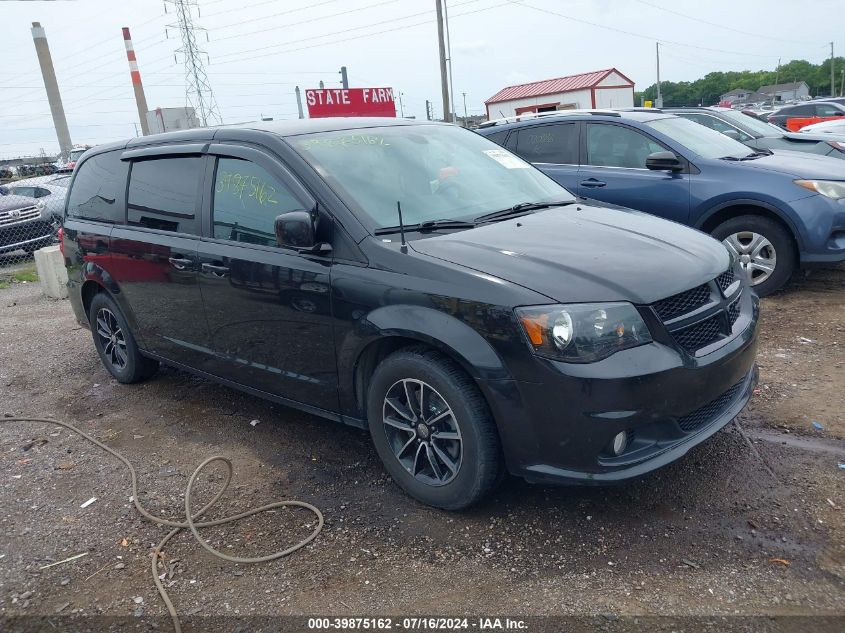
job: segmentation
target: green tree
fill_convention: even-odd
[[[707,73],[703,78],[690,82],[661,81],[661,92],[665,106],[679,106],[712,105],[718,103],[720,96],[734,89],[758,90],[761,86],[782,83],[805,81],[808,85],[812,96],[826,96],[830,94],[830,58],[817,65],[805,60],[794,60],[782,65],[778,71],[762,70],[751,70]],[[845,66],[845,57],[838,57],[833,60],[836,73],[836,95],[840,89],[841,71]],[[638,106],[640,95],[646,100],[656,101],[656,85],[653,84],[641,92],[636,94]]]

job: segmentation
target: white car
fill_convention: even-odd
[[[800,129],[801,133],[807,132],[814,133],[826,133],[845,134],[845,121],[841,120],[830,120],[817,123],[806,126]]]

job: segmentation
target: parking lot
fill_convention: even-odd
[[[233,459],[236,480],[214,517],[279,499],[294,498],[315,504],[325,513],[326,528],[312,545],[280,561],[247,567],[212,559],[184,532],[165,549],[165,581],[181,614],[568,614],[679,615],[842,614],[845,599],[845,395],[845,266],[819,269],[762,304],[759,390],[738,420],[678,462],[641,481],[613,488],[548,488],[510,479],[484,504],[459,514],[424,507],[404,495],[385,474],[365,433],[266,402],[167,368],[143,385],[123,386],[110,379],[96,355],[89,332],[76,325],[67,302],[44,299],[37,284],[13,282],[0,291],[0,383],[2,415],[54,417],[77,425],[126,455],[138,469],[143,502],[160,516],[180,517],[187,477],[204,457],[220,453]],[[150,578],[150,553],[165,531],[139,517],[129,502],[129,480],[122,465],[66,431],[38,424],[13,424],[2,429],[0,470],[0,614],[9,615],[92,614],[166,616]],[[278,512],[203,532],[215,547],[249,556],[279,549],[309,534],[310,515]],[[220,481],[204,474],[201,498]],[[44,569],[39,568],[84,552],[86,556]]]

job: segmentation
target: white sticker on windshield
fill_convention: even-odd
[[[485,150],[482,152],[508,169],[515,169],[528,168],[530,165],[508,151],[501,149],[494,149],[492,150]]]

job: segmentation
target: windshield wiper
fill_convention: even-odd
[[[576,203],[572,200],[570,201],[546,202],[525,202],[516,204],[509,208],[486,214],[475,218],[475,222],[485,222],[503,219],[533,211],[554,207],[559,207],[566,206]]]
[[[374,235],[383,235],[397,233],[403,228],[406,232],[411,231],[415,231],[422,232],[443,229],[462,229],[475,228],[476,222],[458,220],[444,219],[438,220],[429,220],[418,223],[410,224],[405,224],[404,227],[397,226],[381,227],[374,231]]]
[[[740,161],[753,160],[765,156],[771,156],[773,153],[773,151],[768,149],[759,149],[743,157],[727,156],[722,157],[723,160],[736,161]]]

